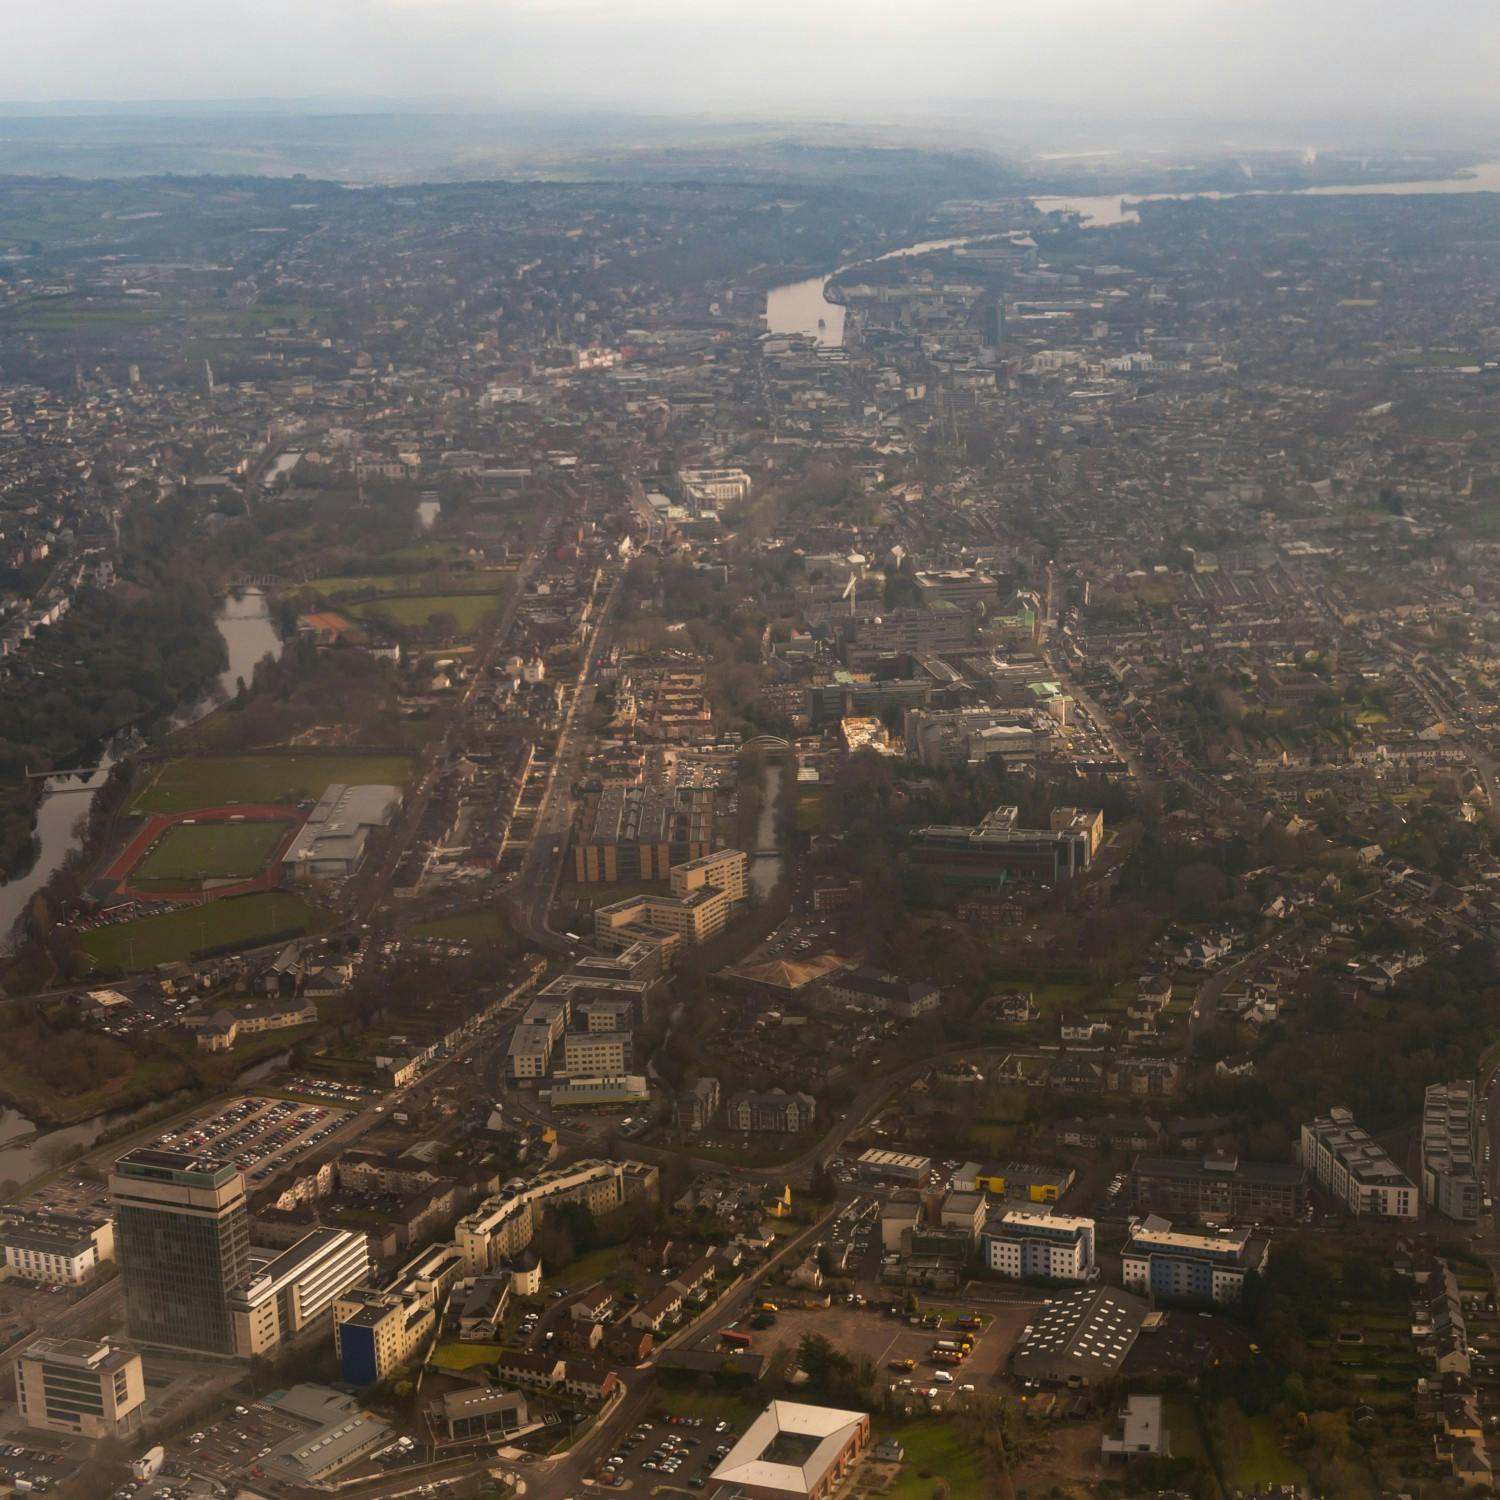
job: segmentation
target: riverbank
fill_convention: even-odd
[[[0,954],[13,946],[15,930],[35,895],[45,892],[71,865],[86,864],[98,857],[110,821],[93,817],[96,801],[120,755],[133,746],[111,746],[93,755],[98,765],[87,778],[57,777],[48,780],[36,807],[34,830],[39,854],[24,876],[0,884]],[[268,595],[253,589],[221,596],[213,619],[222,645],[220,664],[211,680],[199,683],[187,702],[163,712],[152,729],[158,740],[208,716],[232,696],[240,680],[250,680],[256,664],[267,655],[278,655],[283,644],[271,616]]]

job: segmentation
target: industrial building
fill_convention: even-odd
[[[388,1443],[392,1430],[358,1406],[354,1399],[326,1387],[303,1384],[265,1398],[270,1409],[299,1425],[302,1430],[273,1447],[258,1463],[268,1477],[292,1487],[318,1486],[345,1467]]]
[[[1033,1380],[1041,1384],[1081,1388],[1098,1386],[1114,1379],[1143,1326],[1149,1308],[1138,1296],[1109,1287],[1096,1286],[1062,1294],[1039,1309],[1032,1323],[1023,1330],[1012,1356],[1012,1372],[1018,1380]]]
[[[860,1175],[868,1179],[923,1186],[930,1180],[932,1167],[931,1159],[925,1156],[871,1148],[862,1153],[855,1163]]]
[[[327,788],[300,829],[285,857],[294,877],[300,880],[348,878],[359,867],[372,833],[388,825],[402,804],[400,788],[381,784],[354,785],[334,784]]]

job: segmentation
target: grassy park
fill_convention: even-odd
[[[365,619],[386,620],[398,628],[424,628],[434,616],[449,615],[456,621],[459,632],[467,634],[475,631],[487,617],[501,609],[504,595],[497,590],[480,592],[385,595],[377,599],[350,606],[347,613]]]
[[[398,755],[276,754],[235,756],[201,756],[168,761],[155,768],[135,796],[131,811],[174,813],[235,803],[285,804],[315,801],[331,784],[403,784],[411,777],[412,758]]]
[[[193,906],[85,932],[80,937],[80,946],[104,970],[131,972],[186,959],[198,951],[229,945],[247,946],[296,929],[312,932],[328,927],[332,918],[327,911],[287,892],[262,892]]]

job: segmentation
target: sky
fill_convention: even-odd
[[[500,104],[622,107],[647,112],[883,118],[893,113],[1040,113],[1286,121],[1345,116],[1360,120],[1500,118],[1500,5],[1490,0],[595,0],[1,0],[0,102],[188,100],[320,96],[487,100]]]

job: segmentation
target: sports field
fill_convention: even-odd
[[[162,888],[182,887],[206,880],[253,878],[263,870],[293,825],[288,821],[266,820],[238,822],[178,823],[169,828],[130,874],[133,885],[149,882]]]
[[[330,785],[372,783],[403,785],[410,777],[413,762],[408,756],[293,754],[288,755],[194,756],[166,762],[158,767],[133,800],[132,812],[182,813],[231,803],[292,804],[317,800]]]
[[[187,959],[195,952],[227,945],[250,946],[282,933],[319,931],[331,925],[331,914],[297,896],[282,892],[267,892],[213,901],[81,933],[80,946],[105,969],[132,972]]]

